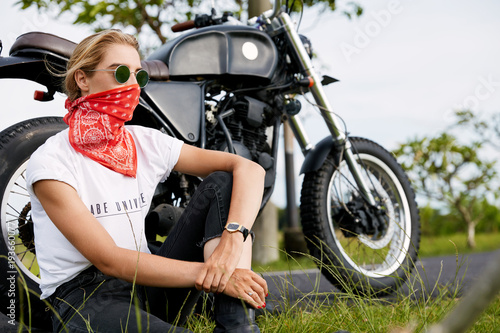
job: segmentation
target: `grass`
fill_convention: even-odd
[[[258,323],[263,332],[331,332],[342,329],[352,332],[422,332],[429,328],[431,324],[437,322],[444,317],[449,310],[457,303],[457,299],[448,299],[421,303],[416,303],[405,301],[388,304],[381,304],[376,301],[372,301],[351,305],[347,302],[341,300],[330,306],[324,305],[319,305],[306,310],[290,310],[278,315],[265,315],[258,318]],[[469,332],[493,332],[500,327],[500,298],[497,298],[475,324]]]
[[[263,313],[256,319],[262,333],[301,333],[312,332],[330,333],[339,330],[346,330],[350,332],[395,333],[424,332],[447,315],[460,300],[457,293],[458,288],[450,288],[446,285],[436,284],[434,297],[415,297],[425,277],[417,277],[414,284],[410,285],[410,296],[396,293],[389,298],[361,297],[351,292],[334,292],[321,294],[313,292],[303,296],[299,301],[292,303],[285,297],[279,300],[279,311]],[[473,251],[467,249],[464,234],[436,237],[423,237],[421,243],[421,257],[441,255],[450,255],[486,251],[497,250],[500,246],[500,234],[477,235],[477,248]],[[316,267],[314,260],[304,255],[294,258],[282,251],[280,261],[267,265],[255,265],[256,271],[278,271],[303,270]],[[500,327],[500,294],[493,301],[467,333],[498,332]],[[194,332],[211,332],[215,325],[207,310],[199,314],[192,314],[186,326]],[[276,281],[282,295],[286,295],[287,291],[295,289],[291,282]],[[461,280],[462,276],[457,276],[457,281]]]
[[[447,315],[460,300],[453,291],[443,286],[436,285],[438,291],[437,296],[430,298],[415,298],[399,295],[394,299],[363,298],[350,293],[336,293],[335,301],[329,303],[325,301],[324,295],[310,293],[300,301],[293,304],[284,299],[279,313],[264,313],[256,319],[262,332],[269,333],[291,333],[322,332],[329,333],[339,330],[346,330],[353,333],[358,332],[383,333],[409,333],[424,332]],[[472,333],[497,332],[500,326],[500,294],[467,332]],[[188,323],[188,328],[195,332],[211,332],[214,326],[209,315],[193,315]]]
[[[397,295],[395,299],[361,298],[351,293],[335,293],[335,302],[326,303],[324,295],[306,295],[316,301],[306,304],[284,304],[282,312],[271,314],[267,313],[257,319],[262,332],[333,332],[337,330],[346,330],[352,332],[394,333],[413,332],[424,332],[445,317],[460,300],[456,293],[457,289],[439,284],[435,286],[438,296],[426,299]],[[440,256],[494,251],[500,248],[500,233],[476,234],[476,241],[477,245],[475,249],[469,249],[466,244],[466,234],[457,234],[434,237],[422,237],[419,258]],[[303,270],[317,267],[313,260],[306,256],[291,257],[282,252],[279,261],[264,265],[256,264],[254,269],[263,272],[278,271]],[[471,333],[500,332],[500,294],[495,299],[467,332]],[[417,277],[417,283],[412,287],[419,290],[419,285],[426,277]],[[203,329],[192,326],[193,331],[203,333]],[[460,281],[462,277],[457,275],[456,279]],[[410,286],[410,295],[412,290]]]
[[[459,254],[466,254],[492,251],[500,248],[500,233],[477,234],[475,238],[476,242],[476,249],[471,249],[467,247],[466,242],[467,237],[465,233],[458,233],[450,235],[429,237],[422,237],[419,253],[421,257],[431,257],[445,255],[451,255],[456,253],[457,250]]]

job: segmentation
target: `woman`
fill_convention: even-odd
[[[40,266],[42,298],[48,298],[55,310],[53,317],[54,332],[66,328],[70,331],[128,332],[185,331],[166,322],[183,323],[202,291],[215,293],[215,310],[216,332],[259,332],[254,320],[254,308],[264,307],[268,290],[264,279],[250,270],[253,235],[247,237],[258,212],[263,191],[264,171],[259,165],[235,155],[195,148],[155,130],[136,126],[124,126],[124,122],[131,119],[138,102],[140,90],[148,81],[147,74],[141,68],[137,42],[134,37],[115,30],[107,30],[88,37],[77,46],[68,64],[64,85],[68,96],[66,121],[70,128],[51,138],[32,155],[27,170],[27,181],[31,198],[38,261]],[[182,216],[158,252],[152,255],[148,249],[144,233],[144,220],[157,184],[166,179],[172,170],[205,178],[197,190]]]

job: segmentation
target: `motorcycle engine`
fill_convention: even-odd
[[[271,191],[275,180],[275,162],[270,153],[270,148],[267,142],[266,130],[273,117],[273,110],[265,103],[254,98],[245,96],[237,99],[233,98],[226,108],[221,108],[221,102],[214,99],[206,102],[206,148],[211,150],[228,151],[230,141],[235,153],[260,164],[266,170],[265,183],[264,187]],[[196,178],[174,172],[165,183],[159,184],[155,193],[151,210],[146,218],[146,235],[150,249],[157,250],[161,244],[157,240],[157,235],[166,236],[183,211],[196,187]]]
[[[222,120],[230,135],[233,148],[235,153],[260,164],[266,171],[266,187],[271,186],[274,181],[275,171],[275,163],[270,154],[270,149],[267,140],[266,130],[269,125],[267,115],[271,113],[272,109],[268,104],[251,97],[243,96],[226,108],[226,114]],[[223,128],[213,116],[207,114],[207,121],[215,125],[212,132],[207,134],[208,148],[223,151],[228,151],[228,140]]]

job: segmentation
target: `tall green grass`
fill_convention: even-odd
[[[284,299],[280,305],[277,312],[262,312],[257,321],[262,333],[307,333],[331,333],[340,329],[352,332],[391,333],[424,332],[433,324],[441,320],[457,303],[459,299],[455,297],[450,297],[449,293],[443,289],[438,297],[426,299],[413,299],[409,297],[404,297],[393,300],[367,299],[348,294],[341,294],[333,295],[309,293],[296,303],[291,303]],[[471,333],[498,332],[500,325],[500,295],[487,309],[468,332]],[[215,326],[208,309],[210,302],[205,301],[203,311],[194,314],[188,319],[187,328],[196,333],[212,332]],[[335,296],[335,302],[326,302],[326,296]],[[22,332],[32,332],[29,328],[25,326]],[[89,332],[93,331],[89,327]]]
[[[350,292],[327,295],[312,294],[306,295],[307,299],[317,299],[317,302],[308,302],[306,306],[298,304],[289,304],[285,299],[279,313],[271,314],[267,313],[259,318],[258,323],[264,332],[332,332],[343,329],[352,332],[424,332],[433,324],[440,321],[459,301],[459,292],[463,277],[457,274],[454,281],[444,284],[438,280],[432,291],[433,297],[426,297],[418,293],[423,288],[428,277],[417,275],[406,283],[409,289],[410,296],[396,293],[392,297],[385,299],[365,297],[361,298],[355,293]],[[500,246],[500,233],[480,234],[476,236],[477,248],[469,249],[466,244],[466,234],[457,234],[435,237],[422,237],[419,258],[447,255],[465,254],[497,250]],[[273,271],[302,270],[317,267],[315,260],[306,255],[291,257],[282,251],[280,260],[269,265],[255,265],[256,269],[265,272]],[[500,332],[500,294],[475,323],[468,332]],[[457,262],[457,273],[465,261]],[[326,297],[335,298],[334,302],[325,302]]]
[[[292,307],[279,314],[265,314],[257,319],[262,332],[293,332],[302,333],[309,332],[330,333],[340,329],[352,332],[371,332],[375,333],[400,332],[423,332],[446,315],[458,301],[457,299],[442,299],[426,302],[416,302],[408,300],[386,304],[375,301],[369,301],[353,304],[344,299],[340,299],[332,305],[320,304],[305,309]],[[478,320],[469,332],[473,333],[498,332],[500,325],[500,296]],[[195,332],[205,332],[201,327],[194,327]]]
[[[424,288],[426,277],[415,274],[406,284],[410,291],[409,295],[397,292],[388,298],[382,298],[366,296],[362,297],[352,291],[342,292],[334,291],[327,293],[312,292],[300,296],[298,301],[292,303],[286,294],[297,291],[291,279],[278,278],[274,282],[280,291],[280,295],[270,295],[276,299],[270,299],[275,307],[273,312],[267,311],[260,312],[257,322],[263,333],[281,332],[286,333],[303,333],[310,332],[329,333],[338,330],[346,330],[351,332],[390,333],[415,332],[424,332],[433,324],[440,321],[459,301],[460,280],[464,277],[457,275],[452,283],[444,284],[438,281],[432,291],[433,297],[423,297],[419,292]],[[461,234],[434,238],[422,238],[420,256],[447,255],[469,253],[465,245],[465,235]],[[498,296],[468,332],[473,333],[500,332],[500,296]],[[195,332],[211,332],[215,326],[211,316],[210,303],[206,296],[201,313],[195,313],[188,319],[187,328]],[[299,269],[307,273],[308,268],[317,267],[314,259],[307,255],[293,257],[282,251],[278,270],[287,271]],[[478,248],[474,251],[490,251],[500,248],[500,235],[499,234],[477,235]],[[270,272],[269,266],[257,265],[257,270]],[[312,285],[320,282],[311,277]],[[457,262],[457,266],[463,265],[463,262]]]
[[[274,312],[265,312],[256,320],[263,333],[283,332],[300,333],[311,332],[330,333],[339,330],[346,330],[352,332],[389,333],[424,332],[447,315],[460,301],[459,294],[463,277],[457,273],[466,262],[457,260],[455,281],[444,283],[439,280],[424,293],[419,292],[425,289],[426,276],[422,276],[415,270],[411,278],[405,283],[409,290],[408,293],[397,292],[386,298],[360,296],[346,287],[347,292],[337,292],[323,293],[313,292],[300,296],[299,300],[293,303],[288,300],[287,294],[296,291],[291,278],[277,278],[273,282],[281,292],[273,302],[276,307]],[[460,234],[423,240],[421,247],[425,256],[448,255],[496,250],[500,247],[500,234],[478,235],[477,239],[478,247],[473,250],[466,248],[465,235]],[[500,294],[468,331],[469,333],[500,332]],[[282,271],[298,269],[308,274],[307,268],[316,267],[315,260],[307,255],[293,257],[281,251],[281,259],[274,267]],[[208,332],[212,326],[209,316],[193,316],[188,327],[195,332]],[[259,265],[262,272],[269,268],[264,265]],[[311,283],[319,283],[311,277]]]

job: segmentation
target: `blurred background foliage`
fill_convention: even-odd
[[[96,31],[112,28],[118,28],[136,36],[139,40],[143,53],[148,53],[174,36],[170,29],[173,24],[194,19],[196,14],[209,14],[213,3],[219,15],[226,11],[232,12],[237,19],[246,19],[249,3],[265,1],[269,4],[269,0],[219,0],[215,1],[199,0],[20,0],[16,3],[23,9],[34,7],[41,12],[55,13],[55,17],[65,14],[70,14],[74,19],[74,24],[89,25]],[[336,11],[350,18],[361,15],[364,10],[354,1],[343,2],[339,6],[336,0],[322,0],[290,1],[281,1],[285,5],[295,11],[301,11],[304,6],[315,6],[324,11]]]
[[[454,232],[467,232],[467,247],[472,248],[476,247],[475,232],[489,232],[498,231],[500,217],[498,209],[499,204],[500,182],[496,160],[491,156],[499,156],[495,152],[500,141],[500,114],[486,117],[469,110],[457,110],[454,116],[455,121],[447,128],[433,136],[409,139],[393,151],[406,171],[415,189],[421,210],[422,228],[424,235],[436,235]]]

